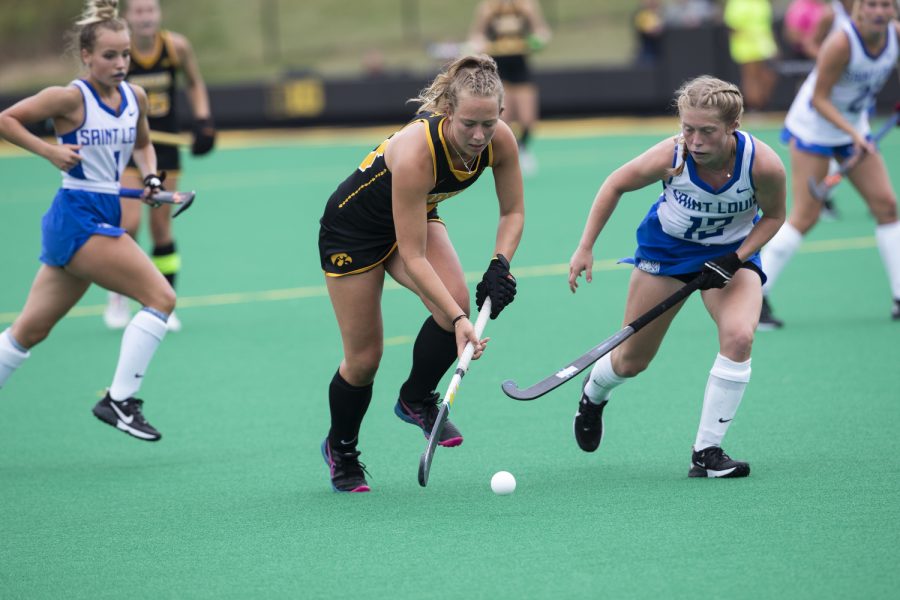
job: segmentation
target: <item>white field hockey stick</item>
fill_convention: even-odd
[[[540,397],[569,381],[595,362],[618,346],[642,328],[686,298],[700,286],[700,277],[696,277],[674,293],[595,347],[546,378],[527,388],[522,389],[512,380],[507,380],[502,383],[503,392],[508,396],[516,400],[529,401]]]
[[[196,193],[192,191],[188,192],[183,192],[175,191],[173,192],[160,190],[147,199],[142,198],[143,189],[121,188],[118,196],[133,199],[145,200],[151,203],[171,204],[177,207],[172,214],[173,219],[190,207],[194,200]]]
[[[449,411],[462,380],[466,373],[475,350],[474,345],[468,341],[463,351],[442,402],[436,419],[429,436],[427,446],[420,459],[418,474],[419,484],[424,488],[427,484],[431,466],[439,440],[445,425],[449,417]],[[491,311],[491,301],[489,297],[484,300],[474,327],[476,337],[480,339]]]
[[[821,182],[817,182],[813,177],[809,177],[808,184],[810,192],[815,199],[821,202],[826,200],[830,191],[841,182],[846,174],[855,167],[862,155],[853,155],[840,163],[838,171],[825,177]],[[872,139],[873,144],[877,147],[880,140],[892,129],[896,126],[900,117],[900,105],[898,105],[888,119],[874,135]]]

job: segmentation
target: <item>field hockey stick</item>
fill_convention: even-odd
[[[838,171],[825,177],[821,182],[817,182],[814,177],[810,177],[808,181],[809,190],[814,198],[823,203],[827,198],[830,191],[842,181],[844,177],[858,162],[861,155],[854,155],[840,163]],[[880,140],[892,129],[896,126],[900,117],[900,104],[875,134],[872,139],[873,144],[877,145]]]
[[[424,488],[427,484],[436,448],[445,425],[448,419],[450,410],[461,382],[467,371],[475,349],[472,343],[468,342],[463,351],[442,402],[436,419],[429,436],[426,448],[420,458],[418,477],[419,484]],[[480,339],[491,311],[491,301],[489,297],[485,299],[474,326],[476,336]]]
[[[150,132],[150,138],[151,142],[165,145],[178,146],[192,146],[192,139],[189,134],[185,134],[152,130]]]
[[[621,344],[635,333],[683,300],[700,287],[700,279],[699,275],[671,295],[610,337],[550,376],[527,388],[522,389],[512,380],[505,380],[501,386],[504,393],[511,398],[522,401],[528,401],[536,399],[566,383],[595,362]]]
[[[171,217],[174,218],[188,209],[193,202],[196,194],[195,192],[167,191],[158,191],[151,197],[147,199],[142,198],[143,189],[121,188],[119,194],[122,197],[133,199],[145,200],[165,204],[171,204],[177,206]]]

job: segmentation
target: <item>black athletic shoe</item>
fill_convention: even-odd
[[[142,413],[143,400],[132,398],[122,401],[113,401],[107,391],[107,395],[94,406],[93,413],[98,419],[136,438],[147,441],[158,441],[162,436],[153,426],[148,423]]]
[[[700,451],[693,451],[689,477],[720,478],[732,478],[745,477],[750,474],[750,466],[747,462],[736,461],[730,458],[720,447],[713,446]]]
[[[401,420],[420,427],[424,433],[426,439],[429,438],[440,409],[440,397],[438,393],[433,392],[420,403],[408,402],[398,398],[394,411]],[[463,441],[462,434],[448,418],[443,429],[438,444],[443,447],[453,447],[461,445]]]
[[[329,468],[332,487],[335,492],[354,493],[371,491],[364,476],[368,473],[364,464],[358,460],[360,452],[355,450],[348,452],[333,451],[327,437],[321,445],[321,451],[326,464]]]
[[[894,304],[892,308],[891,316],[893,320],[900,320],[900,299],[895,299]]]
[[[760,316],[757,330],[773,330],[782,328],[785,325],[783,321],[775,317],[766,297],[764,295],[762,302]]]
[[[603,435],[603,419],[602,414],[607,401],[596,404],[590,401],[583,390],[588,381],[589,376],[584,381],[581,397],[573,425],[575,438],[578,445],[584,452],[594,452],[600,445]]]

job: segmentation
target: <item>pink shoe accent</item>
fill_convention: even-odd
[[[351,490],[350,489],[350,493],[366,492],[370,492],[371,491],[370,487],[366,485],[363,485]]]
[[[457,436],[444,441],[439,441],[438,444],[443,447],[455,447],[461,445],[463,441],[463,437]]]

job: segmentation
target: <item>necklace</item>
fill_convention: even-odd
[[[474,171],[473,167],[475,166],[478,155],[472,157],[468,163],[457,149],[452,141],[448,137],[448,141],[451,147],[454,151],[462,163],[467,173],[467,174],[471,175]]]
[[[725,163],[726,167],[721,169],[710,169],[707,167],[709,170],[720,173],[724,173],[725,177],[729,179],[731,178],[733,173],[732,171],[733,163],[732,161],[736,155],[736,141],[731,145],[731,150],[727,159]]]

